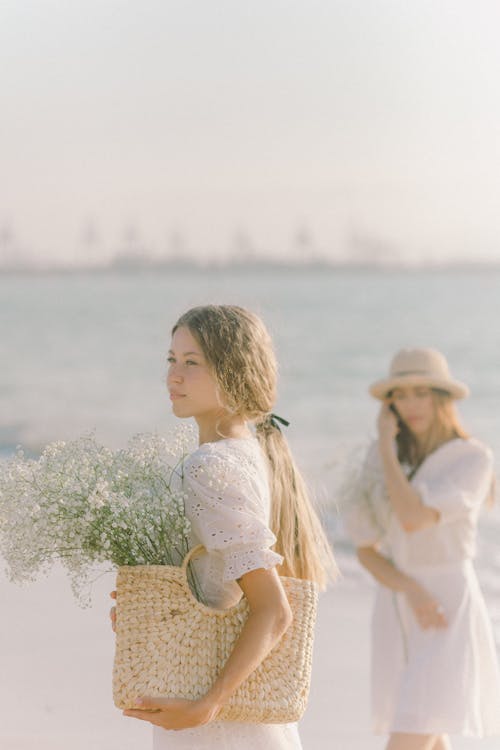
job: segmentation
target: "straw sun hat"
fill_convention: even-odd
[[[413,349],[403,349],[396,354],[391,362],[389,376],[372,384],[369,389],[370,394],[376,398],[383,400],[392,389],[399,387],[417,386],[421,385],[440,389],[446,391],[455,399],[465,398],[469,393],[468,386],[452,378],[449,369],[448,364],[444,356],[436,350],[428,348],[417,348]]]

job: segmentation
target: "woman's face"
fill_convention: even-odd
[[[167,384],[174,414],[181,418],[193,417],[203,419],[209,417],[217,418],[223,410],[218,394],[217,385],[200,346],[187,327],[178,327],[172,338],[171,346],[168,356]]]
[[[398,415],[412,433],[417,437],[424,437],[430,430],[434,422],[436,414],[435,404],[431,388],[424,386],[416,386],[412,387],[403,387],[395,388],[392,393],[390,399],[396,410]]]

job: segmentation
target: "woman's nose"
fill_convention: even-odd
[[[170,365],[170,366],[167,372],[167,382],[182,382],[182,375],[180,369],[175,366],[177,365]]]

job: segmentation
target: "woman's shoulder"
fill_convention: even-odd
[[[187,457],[184,464],[187,475],[195,478],[207,471],[211,475],[224,475],[228,481],[231,476],[239,476],[261,470],[263,456],[257,439],[253,438],[246,439],[228,438],[213,442],[203,443]]]
[[[493,463],[493,455],[490,447],[481,441],[472,437],[466,438],[455,438],[444,443],[428,456],[428,461],[448,463],[453,462],[474,460],[489,465]]]

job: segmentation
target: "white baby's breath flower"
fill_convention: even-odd
[[[194,447],[194,432],[184,429],[167,438],[156,435],[144,434],[134,436],[125,449],[114,452],[98,444],[92,434],[71,442],[58,441],[47,446],[38,460],[26,459],[21,449],[0,467],[0,552],[6,561],[11,579],[18,582],[32,580],[41,572],[45,572],[56,559],[60,559],[69,572],[73,590],[82,593],[80,600],[86,602],[92,565],[105,562],[115,565],[161,564],[179,564],[188,549],[190,526],[184,511],[185,495],[182,490],[183,459]]]

